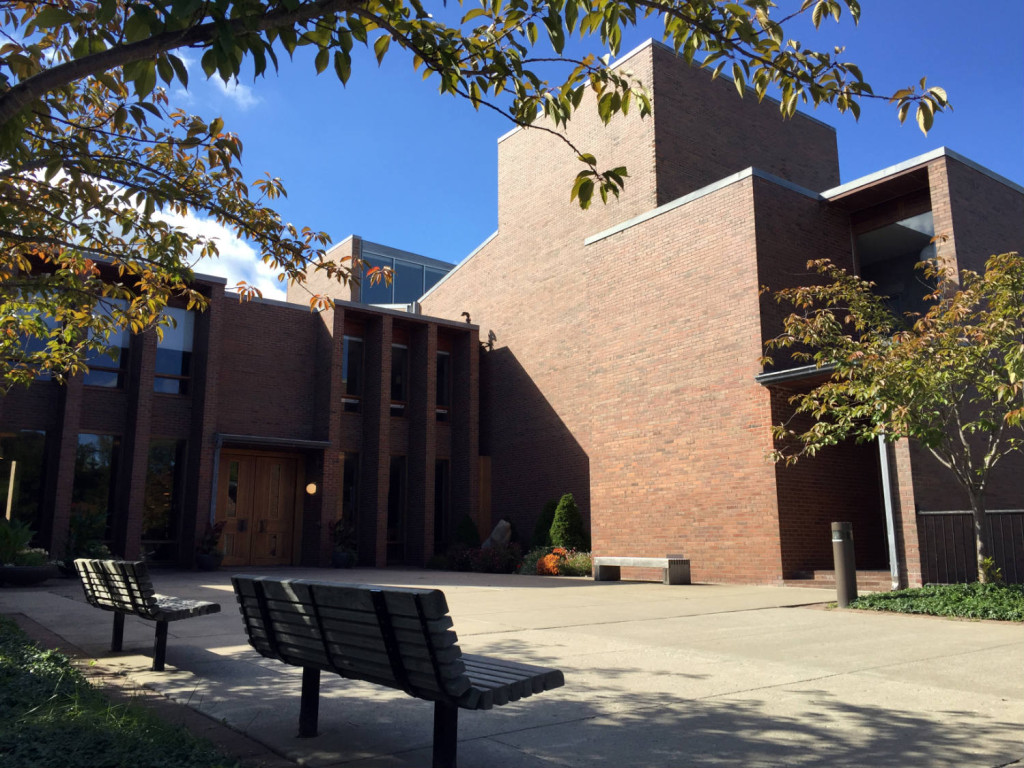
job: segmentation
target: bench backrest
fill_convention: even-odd
[[[153,619],[157,606],[154,596],[155,592],[144,561],[128,561],[89,559],[76,559],[74,563],[81,580],[87,601],[93,606],[107,610],[127,612],[148,619]]]
[[[262,655],[301,667],[313,667],[351,678],[395,688],[422,699],[447,701],[456,699],[471,688],[443,593],[439,590],[401,588],[254,577],[233,576],[232,581],[250,644]]]

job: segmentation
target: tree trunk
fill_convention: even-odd
[[[983,584],[988,582],[989,573],[985,566],[985,562],[989,557],[989,547],[987,517],[987,513],[983,494],[970,490],[969,494],[972,507],[973,523],[976,547],[977,569],[978,581]]]

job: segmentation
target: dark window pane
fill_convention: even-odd
[[[451,405],[451,361],[449,353],[444,352],[438,352],[437,357],[436,403],[440,407],[446,407]]]
[[[391,400],[395,403],[405,403],[408,399],[408,351],[405,347],[394,345],[392,349],[391,390]]]
[[[424,292],[423,287],[424,270],[423,266],[396,260],[395,264],[394,289],[394,303],[408,304],[419,299]]]
[[[344,397],[343,398],[345,411],[359,411],[363,385],[363,350],[364,346],[362,340],[354,337],[345,336],[343,341],[342,364],[343,368],[342,373]]]
[[[119,438],[111,435],[79,434],[76,454],[74,478],[72,493],[72,516],[99,517],[106,520],[104,528],[104,537],[109,541],[112,537],[112,522],[113,502],[117,471],[117,462],[119,450]]]
[[[425,280],[424,293],[432,287],[446,275],[448,274],[447,271],[435,269],[428,267],[425,270]]]
[[[41,532],[41,516],[42,498],[45,479],[45,431],[22,431],[0,435],[0,504],[10,504],[10,517],[29,525],[37,534]]]
[[[84,384],[90,386],[120,388],[124,387],[124,373],[127,368],[128,358],[129,335],[126,330],[118,330],[113,332],[107,337],[106,342],[110,349],[105,352],[89,352],[86,357],[86,364],[89,369],[84,378]],[[110,310],[104,306],[97,306],[93,312],[111,316]],[[122,300],[113,300],[114,304],[123,309],[127,304]]]
[[[185,441],[161,439],[154,439],[150,444],[143,507],[142,543],[148,559],[163,561],[174,561],[178,554],[179,514],[183,474]]]
[[[371,281],[364,272],[361,276],[360,292],[361,302],[371,304],[388,304],[393,303],[392,298],[393,294],[392,285],[388,285],[382,277],[377,283],[371,285]],[[367,268],[376,267],[382,267],[393,268],[393,259],[365,259]]]

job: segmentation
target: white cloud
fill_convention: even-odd
[[[196,272],[226,278],[229,291],[240,281],[246,281],[259,289],[265,298],[285,300],[285,283],[277,281],[277,273],[260,260],[257,251],[250,245],[218,222],[191,215],[184,217],[174,214],[163,214],[163,219],[192,233],[216,240],[220,254],[218,258],[201,258],[192,266]]]
[[[236,77],[226,83],[218,76],[215,75],[209,79],[213,83],[220,89],[221,93],[235,103],[241,110],[246,110],[261,102],[251,87],[240,84]]]

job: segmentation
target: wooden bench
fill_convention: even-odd
[[[593,568],[593,577],[595,581],[618,581],[621,577],[621,567],[653,568],[659,568],[663,570],[663,583],[673,585],[691,584],[690,561],[679,555],[668,555],[664,557],[594,557],[592,562]]]
[[[264,656],[303,668],[298,735],[306,738],[317,734],[320,672],[324,671],[404,691],[411,696],[434,702],[433,739],[433,768],[452,768],[456,765],[458,709],[486,710],[564,685],[562,671],[461,653],[443,592],[436,589],[401,588],[236,576],[232,580],[250,645]]]
[[[221,606],[216,603],[192,600],[156,594],[144,562],[88,559],[76,559],[74,563],[81,580],[86,599],[94,607],[114,612],[111,652],[122,651],[124,620],[125,615],[133,615],[156,622],[156,629],[152,670],[164,671],[168,622],[219,612]]]

